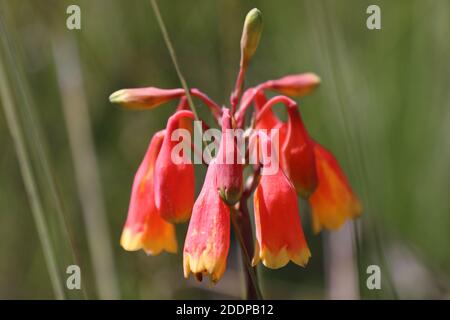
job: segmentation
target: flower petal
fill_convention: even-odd
[[[296,192],[293,186],[285,175],[281,169],[276,174],[270,175],[262,175],[254,196],[255,226],[256,224],[256,246],[254,258],[252,263],[255,265],[261,260],[266,267],[275,269],[285,266],[290,260],[301,266],[306,265],[311,255],[304,236],[300,218]]]
[[[155,204],[161,215],[166,221],[174,223],[179,223],[187,221],[190,217],[194,200],[195,185],[194,168],[192,162],[187,158],[182,159],[181,163],[176,163],[172,157],[172,151],[179,143],[191,143],[184,140],[180,142],[172,140],[172,134],[174,130],[179,128],[179,120],[185,117],[194,118],[192,111],[182,110],[177,112],[169,118],[163,143],[155,165],[155,176],[154,180],[155,196]]]
[[[362,211],[362,207],[360,201],[354,193],[337,161],[331,153],[318,143],[315,143],[314,148],[318,178],[318,187],[309,199],[310,204],[312,208],[313,228],[316,233],[323,228],[333,230],[338,229],[346,220],[358,217]]]
[[[281,161],[283,169],[286,174],[292,182],[298,194],[306,198],[313,192],[317,185],[317,176],[315,164],[315,156],[313,150],[313,145],[304,125],[299,112],[296,108],[288,108],[288,115],[289,116],[286,136],[282,148],[282,154]]]
[[[215,283],[220,280],[226,268],[226,264],[230,241],[230,211],[228,207],[222,200],[219,195],[215,182],[218,173],[215,158],[209,165],[208,170],[203,187],[195,203],[186,238],[184,248],[183,261],[185,278],[187,278],[191,272],[195,274],[197,279],[201,280],[203,274],[209,274],[212,282]]]
[[[135,176],[133,184],[127,219],[122,234],[120,242],[123,248],[128,251],[135,251],[143,248],[147,253],[154,255],[158,254],[164,250],[174,253],[177,251],[177,246],[174,226],[161,218],[155,206],[154,200],[153,183],[153,167],[164,137],[164,132],[160,131],[153,136],[145,156]]]

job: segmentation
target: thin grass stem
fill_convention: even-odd
[[[199,119],[196,107],[194,103],[188,86],[179,66],[175,51],[171,42],[169,35],[162,17],[156,0],[150,0],[150,2],[154,12],[160,29],[174,66],[175,69],[181,84],[186,93],[187,100],[190,107],[195,116],[197,122]]]
[[[58,82],[61,94],[63,114],[67,128],[78,190],[81,202],[84,221],[86,229],[88,244],[94,271],[97,289],[100,299],[118,299],[120,296],[114,261],[114,255],[111,245],[111,239],[108,226],[102,191],[89,116],[88,107],[83,87],[83,80],[76,42],[71,36],[60,37],[53,41],[52,47],[56,66]]]
[[[64,299],[65,295],[62,282],[59,276],[55,253],[50,238],[48,229],[43,210],[42,202],[37,190],[37,183],[32,168],[24,137],[16,111],[15,105],[7,79],[3,53],[0,49],[0,94],[7,124],[14,143],[15,148],[23,180],[30,203],[31,209],[36,226],[39,238],[41,243],[48,272],[56,299]],[[0,21],[3,30],[3,21]],[[5,46],[4,40],[1,47]]]

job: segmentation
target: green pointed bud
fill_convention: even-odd
[[[261,11],[254,7],[247,15],[245,20],[244,25],[241,41],[241,67],[247,67],[250,60],[254,54],[258,46],[262,31],[263,25],[262,15]]]

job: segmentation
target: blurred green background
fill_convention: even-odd
[[[450,2],[445,0],[419,1],[306,0],[302,1],[173,0],[158,2],[188,85],[201,89],[220,104],[226,104],[238,70],[240,33],[245,15],[254,6],[263,12],[264,29],[260,45],[249,70],[246,84],[252,85],[287,74],[311,71],[322,77],[322,85],[314,94],[300,101],[305,123],[313,136],[335,153],[364,205],[364,214],[355,226],[349,225],[338,233],[313,235],[306,209],[302,213],[303,224],[312,253],[310,264],[304,269],[291,264],[279,270],[258,269],[264,294],[268,298],[302,299],[307,298],[450,298],[450,91],[448,87],[450,80]],[[144,86],[181,87],[149,2],[142,0],[55,1],[0,0],[3,64],[26,143],[56,258],[59,278],[65,283],[67,265],[76,264],[81,266],[83,291],[64,290],[68,298],[170,299],[175,298],[240,298],[243,290],[240,255],[233,241],[224,278],[216,287],[182,278],[182,254],[148,257],[142,252],[126,252],[119,247],[119,239],[126,216],[132,179],[153,133],[162,128],[175,105],[167,105],[152,111],[129,112],[110,104],[107,97],[117,89]],[[55,298],[5,114],[2,109],[0,119],[0,299],[20,299]],[[382,272],[382,290],[368,290],[366,286],[366,267],[373,264],[380,265]],[[366,8],[371,4],[380,5],[382,30],[366,29]],[[81,30],[68,30],[66,9],[71,3],[81,7]],[[185,225],[177,227],[178,243],[181,248],[186,229]],[[198,168],[197,191],[201,187],[203,168]],[[352,277],[360,280],[356,289],[350,285]],[[211,120],[204,108],[199,107],[201,116]],[[351,243],[356,230],[360,244]]]

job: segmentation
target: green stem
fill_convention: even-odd
[[[256,268],[252,266],[251,259],[250,257],[253,255],[253,240],[249,216],[247,206],[243,204],[244,199],[242,199],[240,205],[240,210],[232,210],[231,218],[235,234],[239,243],[242,255],[243,263],[245,267],[246,295],[246,299],[253,300],[262,300],[263,298],[258,282],[256,271]]]
[[[158,22],[159,27],[161,30],[165,43],[167,47],[180,82],[182,86],[185,91],[187,100],[190,108],[194,114],[196,120],[195,125],[197,128],[198,132],[203,132],[200,123],[200,119],[198,115],[197,110],[192,98],[191,92],[183,75],[179,66],[175,51],[174,49],[167,30],[159,9],[158,5],[156,0],[150,0],[152,7]],[[217,112],[213,112],[215,117],[218,122],[219,120],[216,115]],[[205,140],[202,145],[206,148],[207,144]],[[194,94],[198,93],[198,90],[194,90]]]
[[[44,256],[54,293],[57,299],[64,299],[65,297],[63,286],[60,278],[58,275],[58,270],[55,256],[52,244],[50,240],[48,228],[45,219],[41,200],[37,190],[37,186],[30,161],[23,135],[16,112],[6,73],[3,54],[0,49],[0,94],[9,130],[13,140],[17,155],[22,176],[28,197],[30,201],[31,209],[36,226],[39,238],[42,245]]]
[[[195,106],[188,86],[179,66],[175,51],[172,44],[167,30],[165,24],[163,20],[156,0],[150,0],[152,7],[154,12],[168,50],[179,79],[184,90],[185,90],[188,103],[191,109],[194,114],[197,121],[199,120],[198,114]]]
[[[247,201],[258,185],[260,176],[260,167],[258,166],[251,177],[247,181],[246,186],[239,203],[239,210],[234,210],[232,216],[232,221],[235,233],[240,245],[242,255],[243,263],[245,267],[246,293],[246,298],[252,300],[259,299],[260,301],[263,297],[259,287],[256,267],[252,267],[251,258],[254,253],[254,245]]]

